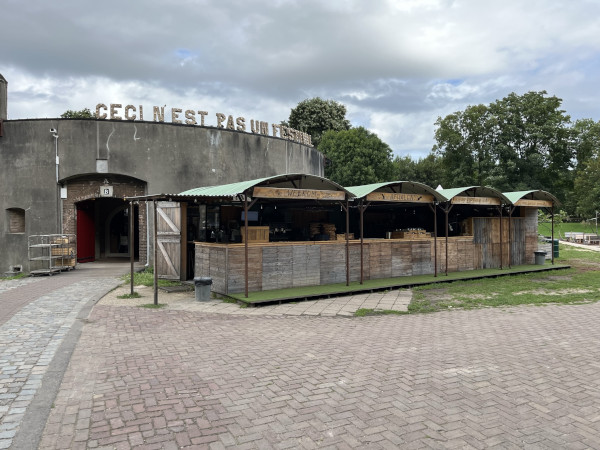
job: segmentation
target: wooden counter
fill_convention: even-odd
[[[346,282],[346,240],[341,240],[324,241],[248,243],[249,277],[249,291],[257,291]],[[533,264],[534,252],[537,248],[537,215],[528,218],[513,218],[509,244],[508,218],[503,220],[502,240],[500,238],[500,218],[473,218],[473,236],[457,236],[448,238],[448,272],[500,267],[500,260],[508,267],[510,255],[512,265]],[[435,249],[433,237],[420,237],[415,239],[365,239],[363,249],[363,272],[365,280],[387,278],[434,273]],[[195,277],[211,277],[213,281],[212,290],[223,294],[243,292],[245,280],[245,244],[195,243]],[[349,240],[350,281],[360,280],[360,240]],[[446,237],[437,237],[437,259],[438,273],[446,272]]]
[[[249,255],[249,290],[253,291],[342,283],[346,281],[346,241],[309,241],[301,242],[251,243],[248,247]],[[413,240],[403,239],[368,239],[364,241],[363,256],[364,279],[388,278],[410,275],[433,273],[434,249],[434,238]],[[196,243],[195,277],[211,277],[213,281],[212,290],[222,294],[244,292],[244,244]],[[360,278],[360,240],[351,240],[349,245],[350,265],[350,279],[357,282]],[[455,249],[454,254],[460,249],[473,248],[473,237],[454,237],[449,239],[449,249]],[[444,262],[442,256],[446,246],[443,240],[438,239],[438,270],[444,270]],[[469,263],[462,261],[457,264],[455,270],[466,270],[474,268],[472,256]]]

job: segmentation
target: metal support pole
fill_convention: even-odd
[[[554,203],[553,201],[551,210],[552,216],[552,226],[551,235],[552,233],[551,240],[551,256],[552,254],[551,261],[553,266],[555,262],[554,259]]]
[[[438,269],[437,250],[437,206],[434,202],[433,210],[434,214],[434,277],[437,277],[438,273]]]
[[[450,210],[450,208],[446,208],[445,211],[445,264],[445,275],[448,276],[448,238],[449,224],[448,217]]]
[[[363,204],[362,199],[359,206],[360,222],[360,283],[362,286],[364,279],[364,256],[363,251],[364,253],[363,245],[364,247],[364,212],[365,208]]]
[[[349,200],[346,200],[346,206],[345,204],[346,214],[346,269],[346,286],[349,286],[350,282],[350,273],[349,250]]]
[[[509,220],[508,224],[509,228],[508,233],[509,237],[508,248],[508,267],[511,268],[512,266],[512,253],[511,249],[512,245],[512,214],[514,210],[514,207],[508,207],[509,215]]]
[[[153,260],[153,278],[154,300],[154,305],[158,305],[158,277],[157,258],[158,254],[157,247],[157,237],[158,233],[157,228],[157,204],[156,200],[153,200],[153,224],[154,228],[153,232],[154,238],[154,244],[153,251],[154,255]]]
[[[500,216],[500,269],[503,269],[503,209],[502,204],[499,208]]]
[[[248,264],[248,211],[248,205],[247,196],[244,196],[244,236],[245,268],[244,266],[245,274],[245,298],[248,298],[248,279],[249,275]]]
[[[134,216],[134,208],[133,201],[130,201],[129,216],[130,214],[129,227],[129,241],[130,263],[130,294],[133,295],[134,293]]]

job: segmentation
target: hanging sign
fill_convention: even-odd
[[[418,194],[398,193],[376,192],[372,192],[366,196],[366,201],[374,201],[395,202],[418,203],[433,203],[433,195],[427,194]]]
[[[451,203],[461,205],[501,205],[501,201],[499,198],[489,197],[475,197],[457,196],[451,199]]]
[[[293,189],[289,188],[254,187],[253,197],[262,198],[289,199],[303,199],[326,200],[345,200],[345,192],[341,191],[323,190]]]
[[[552,201],[542,200],[535,200],[521,199],[515,203],[515,206],[537,207],[552,207],[553,204]]]

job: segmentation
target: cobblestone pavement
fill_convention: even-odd
[[[537,448],[600,448],[600,304],[561,306],[498,308],[416,315],[357,317],[316,316],[215,314],[186,309],[149,309],[98,303],[89,316],[49,416],[40,446],[44,449],[111,448],[167,449],[184,448]]]
[[[113,265],[107,268],[101,264],[95,264],[83,269],[48,277],[26,278],[0,282],[0,448],[7,448],[11,446],[36,395],[40,393],[43,382],[48,386],[54,377],[61,377],[64,369],[49,373],[50,365],[71,329],[83,307],[118,285],[119,279],[105,275],[126,272],[125,265]],[[22,430],[25,434],[31,430]]]
[[[224,302],[220,300],[196,301],[194,291],[175,293],[169,293],[159,292],[158,302],[165,305],[169,309],[185,310],[206,313],[228,314],[245,316],[284,315],[335,316],[352,316],[357,310],[362,309],[406,311],[412,299],[412,291],[407,289],[377,292],[334,297],[316,300],[292,302],[256,307],[241,308],[238,304]],[[133,289],[142,297],[135,299],[121,299],[117,297],[130,293],[130,286],[121,286],[102,299],[100,303],[115,306],[131,306],[153,303],[153,291],[151,287],[137,286]]]

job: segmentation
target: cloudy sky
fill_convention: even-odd
[[[489,103],[508,94],[542,90],[563,99],[563,108],[573,119],[590,118],[600,121],[600,1],[594,0],[302,0],[178,0],[162,1],[1,0],[0,73],[9,81],[8,119],[57,117],[68,109],[95,108],[97,103],[176,107],[209,111],[207,119],[219,113],[275,123],[285,120],[300,100],[317,96],[345,103],[351,124],[368,128],[389,144],[397,156],[426,157],[433,144],[434,123],[437,118],[474,104]]]

